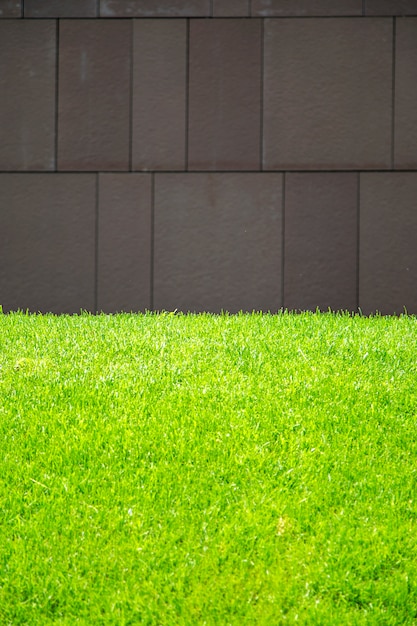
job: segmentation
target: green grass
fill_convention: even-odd
[[[0,625],[92,624],[206,625],[351,624],[417,624],[417,319],[411,316],[368,318],[335,314],[199,316],[165,314],[59,317],[13,314],[0,316]]]

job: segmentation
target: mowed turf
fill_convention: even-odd
[[[65,625],[247,625],[312,624],[393,625],[417,623],[417,319],[411,316],[370,318],[318,313],[308,314],[194,316],[173,314],[49,316],[14,314],[0,316],[0,625]]]

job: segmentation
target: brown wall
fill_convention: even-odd
[[[5,311],[20,309],[47,312],[168,310],[219,311],[333,308],[388,313],[417,312],[417,0],[23,0],[0,0],[0,303]]]

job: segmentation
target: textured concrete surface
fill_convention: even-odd
[[[362,15],[362,0],[262,0],[252,0],[252,15],[264,17],[288,17],[295,16],[299,17],[308,16],[358,16]]]
[[[260,157],[261,73],[261,20],[227,19],[215,21],[211,20],[193,20],[190,25],[189,116],[189,138],[188,161],[190,170],[248,170],[259,169]]]
[[[149,310],[151,306],[151,207],[152,175],[142,174],[116,173],[118,174],[100,174],[98,192],[98,266],[97,309],[104,312]]]
[[[365,16],[402,16],[417,15],[417,0],[365,0]]]
[[[133,124],[132,128],[133,150],[133,170],[184,170],[186,163],[186,130],[187,60],[187,20],[149,19],[151,20],[135,20],[134,25],[133,82]]]
[[[392,23],[378,18],[362,20],[353,18],[301,19],[265,20],[264,134],[264,169],[366,169],[389,168],[391,159],[392,54],[393,39]]]
[[[105,17],[204,17],[210,17],[210,0],[100,0],[100,16]]]
[[[22,0],[0,0],[0,18],[20,18],[22,14]]]
[[[52,20],[37,22],[21,20],[0,20],[0,126],[1,130],[0,153],[0,171],[10,171],[53,170],[55,166],[55,91],[56,69],[56,23]]]
[[[246,17],[250,15],[250,0],[213,0],[213,17]]]
[[[260,310],[276,311],[282,305],[281,292],[282,216],[282,176],[278,174],[228,174],[215,173],[211,174],[157,174],[155,178],[155,241],[154,264],[154,305],[156,309],[218,312],[224,309],[230,312]]]
[[[24,0],[24,17],[33,18],[92,18],[97,16],[97,0]]]
[[[81,309],[94,311],[95,223],[95,176],[90,174],[0,174],[0,248],[2,261],[0,265],[0,301],[5,311],[20,309],[34,312],[79,313]]]
[[[3,307],[74,313],[80,309],[113,311],[157,308],[219,311],[329,308],[355,310],[359,301],[363,311],[417,312],[415,289],[416,266],[417,146],[417,0],[25,0],[0,0],[0,303]]]
[[[131,66],[131,39],[132,25],[129,20],[64,20],[60,22],[59,43],[59,111],[58,166],[60,170],[129,170],[130,136],[130,88]]]
[[[357,309],[357,213],[358,175],[354,173],[288,173],[285,179],[285,261],[284,284],[284,308],[314,310],[318,307],[322,310],[348,310],[353,311]]]
[[[417,169],[417,18],[410,18],[406,20],[397,20],[396,27],[396,60],[395,83],[395,142],[394,163],[396,168],[403,169]]]
[[[417,291],[416,286],[417,264],[417,172],[390,172],[388,173],[362,173],[360,179],[360,249],[359,304],[365,315],[378,310],[381,314],[403,313],[405,309],[410,313],[417,314]]]

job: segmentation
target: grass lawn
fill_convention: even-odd
[[[317,624],[388,625],[417,624],[417,319],[411,316],[369,318],[335,314],[200,316],[161,314],[104,316],[0,315],[0,625],[65,625],[242,625]]]

